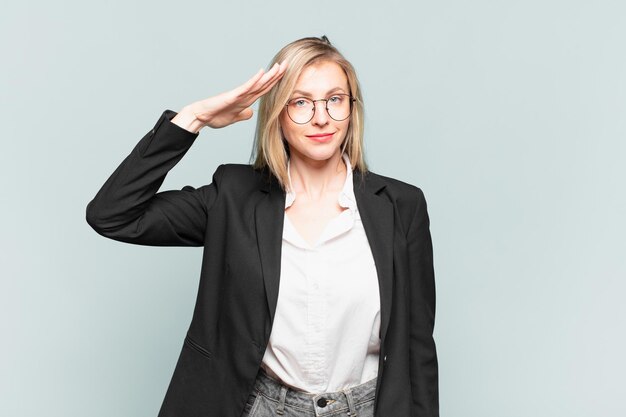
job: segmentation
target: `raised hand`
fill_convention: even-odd
[[[262,68],[250,79],[240,86],[234,89],[206,99],[196,102],[184,107],[172,120],[172,122],[194,133],[199,131],[202,127],[207,126],[214,128],[221,128],[240,121],[250,119],[254,113],[251,106],[256,100],[271,89],[284,75],[287,65],[283,63],[274,65],[267,73]]]

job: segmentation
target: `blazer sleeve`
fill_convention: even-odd
[[[161,116],[155,125],[137,144],[131,152],[117,168],[86,207],[86,221],[98,234],[118,241],[142,245],[161,246],[203,246],[206,229],[208,211],[217,198],[222,165],[216,170],[211,184],[197,188],[186,186],[179,190],[158,191],[170,169],[174,167],[189,149],[199,134],[191,133],[170,121],[177,113],[167,109]]]
[[[417,204],[407,235],[408,248],[409,252],[410,289],[410,371],[412,402],[412,417],[439,417],[438,387],[438,363],[435,343],[433,337],[435,314],[435,287],[433,261],[433,253],[426,202],[422,191],[418,189]]]

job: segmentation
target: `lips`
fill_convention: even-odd
[[[320,134],[306,135],[308,138],[318,142],[325,142],[330,140],[334,134],[335,133],[318,133]]]

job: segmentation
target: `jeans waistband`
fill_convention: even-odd
[[[317,416],[321,416],[345,409],[349,411],[348,415],[355,415],[355,406],[374,399],[377,379],[375,378],[356,386],[344,389],[340,391],[314,394],[296,390],[294,388],[284,385],[279,381],[271,377],[261,368],[257,375],[254,388],[259,392],[278,403],[277,413],[281,415],[284,405],[297,408],[314,411]]]

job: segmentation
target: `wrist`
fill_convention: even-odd
[[[181,110],[175,117],[171,119],[171,122],[188,131],[193,133],[197,133],[205,126],[204,123],[198,120],[193,110],[190,106],[184,106]]]

